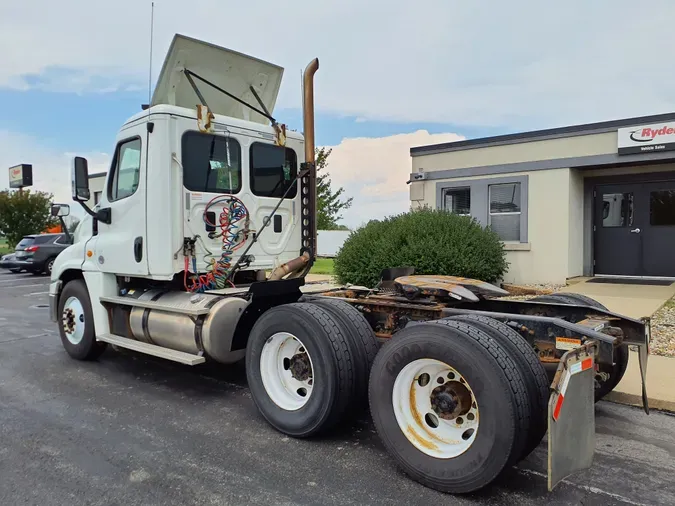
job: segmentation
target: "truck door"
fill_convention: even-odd
[[[111,208],[111,224],[98,223],[98,234],[88,247],[94,251],[93,259],[101,271],[123,275],[148,275],[146,232],[146,158],[148,137],[145,123],[141,124],[124,130],[124,136],[117,144],[107,182],[107,186],[101,197],[100,208]]]

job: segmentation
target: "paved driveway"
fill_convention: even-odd
[[[546,442],[516,468],[508,471],[492,488],[468,497],[449,497],[421,487],[398,472],[383,449],[366,416],[328,437],[308,442],[287,438],[271,429],[258,414],[249,395],[242,368],[207,367],[191,368],[130,353],[107,352],[97,364],[73,361],[63,352],[56,330],[47,318],[47,279],[30,276],[0,273],[0,505],[161,505],[218,504],[226,505],[273,504],[367,505],[374,504],[429,505],[448,504],[539,505],[545,502],[556,505],[675,504],[675,417],[657,413],[647,416],[634,408],[601,402],[597,408],[596,462],[589,472],[572,477],[548,495],[545,481]]]

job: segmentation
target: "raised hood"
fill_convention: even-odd
[[[194,109],[201,102],[183,71],[187,69],[255,107],[261,109],[249,87],[253,86],[268,112],[273,113],[283,74],[283,68],[252,57],[176,33],[167,54],[153,96],[151,105],[167,104]],[[270,123],[269,119],[195,78],[195,83],[212,113],[266,124]]]

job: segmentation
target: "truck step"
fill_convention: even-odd
[[[181,363],[192,366],[206,362],[204,356],[195,355],[158,346],[142,342],[112,334],[101,334],[96,337],[97,340],[142,353]]]
[[[199,307],[191,308],[184,305],[170,304],[159,302],[137,300],[129,297],[113,296],[104,296],[99,299],[101,303],[108,303],[135,307],[162,311],[183,314],[191,316],[196,316],[205,315],[210,312],[210,308]]]

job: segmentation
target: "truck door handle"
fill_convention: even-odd
[[[629,231],[632,233],[638,234],[642,231],[641,230],[640,228],[636,228]]]
[[[142,237],[137,237],[134,241],[134,256],[137,263],[140,263],[142,259],[143,250],[142,245],[143,247],[143,241]]]

